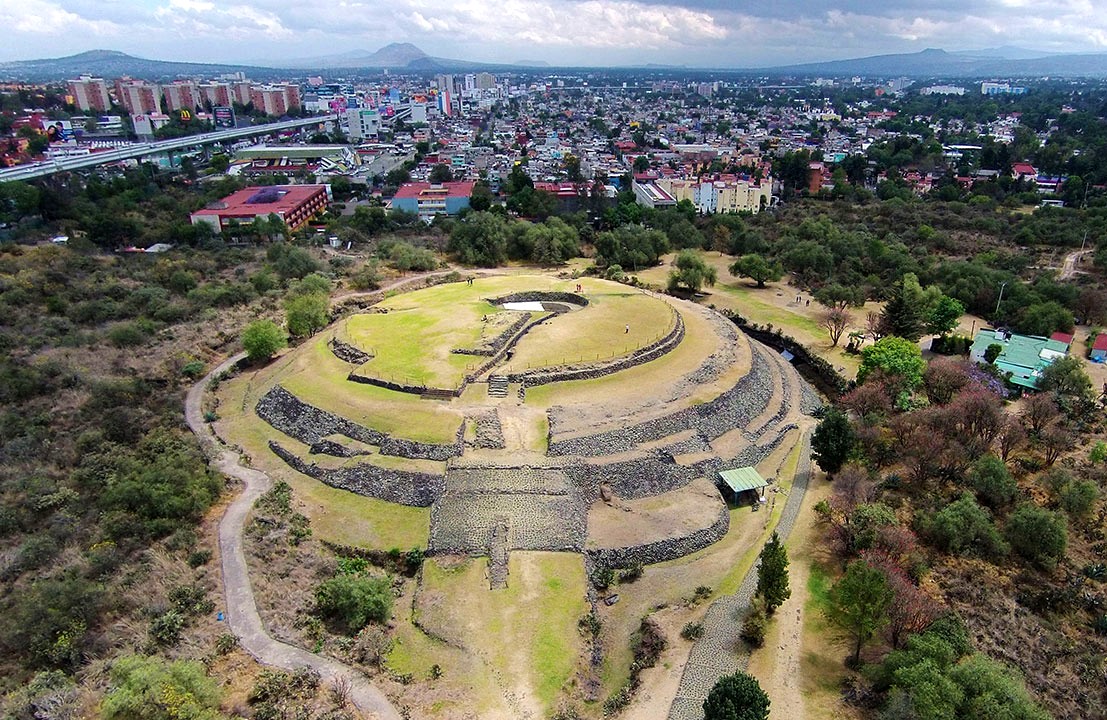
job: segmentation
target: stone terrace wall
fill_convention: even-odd
[[[356,365],[364,364],[373,358],[373,356],[351,345],[332,337],[328,342],[328,345],[334,355],[341,360]]]
[[[621,462],[594,465],[584,464],[567,467],[563,470],[581,490],[583,495],[591,501],[599,497],[599,485],[606,482],[614,494],[623,499],[638,499],[657,495],[684,487],[702,474],[694,467],[676,464],[671,458],[658,454],[651,457]]]
[[[497,305],[516,302],[543,302],[566,303],[585,307],[589,305],[589,301],[585,297],[575,293],[550,291],[523,291],[525,292],[514,293],[487,300],[490,304]]]
[[[428,507],[443,493],[445,484],[444,476],[427,473],[396,470],[368,464],[360,464],[352,467],[333,470],[322,468],[313,463],[309,464],[274,441],[269,441],[269,448],[291,467],[332,487],[349,491],[353,493],[403,505],[419,507]]]
[[[684,339],[685,327],[681,315],[676,313],[677,321],[669,333],[657,341],[635,351],[629,355],[607,362],[557,366],[546,369],[534,369],[508,375],[509,382],[522,382],[530,386],[573,380],[593,379],[625,370],[646,363],[672,351]]]
[[[469,348],[456,348],[451,350],[451,353],[478,356],[495,356],[500,350],[504,348],[507,344],[530,319],[530,314],[524,313],[506,329],[498,335],[490,342],[483,347]]]
[[[277,430],[306,444],[313,445],[330,435],[342,435],[367,444],[378,445],[385,440],[386,434],[362,426],[305,403],[278,384],[268,391],[258,402],[255,408],[257,415]]]
[[[283,433],[315,448],[314,452],[328,453],[329,446],[320,442],[329,435],[342,435],[367,444],[378,446],[382,454],[415,459],[422,459],[443,461],[463,454],[460,439],[449,445],[417,442],[393,437],[381,432],[354,423],[308,404],[278,385],[273,388],[262,397],[255,408],[258,416]],[[458,430],[460,438],[463,427]]]
[[[348,381],[371,385],[398,392],[420,395],[430,392],[460,396],[464,386],[455,389],[439,388],[398,383],[363,375],[359,375],[352,372],[347,377]]]
[[[714,544],[725,536],[729,528],[729,509],[723,502],[716,519],[711,525],[681,537],[668,538],[644,544],[617,548],[590,548],[585,551],[595,568],[600,569],[608,568],[613,569],[658,563],[686,556]]]
[[[766,408],[774,390],[769,360],[757,345],[751,344],[753,351],[752,369],[732,387],[714,400],[631,426],[566,440],[555,440],[555,429],[552,424],[548,454],[552,456],[573,455],[595,457],[629,451],[638,445],[658,440],[691,428],[696,429],[708,442],[735,428],[744,428]]]

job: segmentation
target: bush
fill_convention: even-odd
[[[971,495],[965,494],[958,500],[948,505],[933,515],[929,522],[924,523],[924,529],[936,546],[943,551],[954,554],[973,552],[989,557],[1001,556],[1007,552],[1007,548],[994,524],[987,510],[978,505]]]
[[[149,634],[153,644],[168,647],[174,646],[179,642],[181,634],[186,622],[185,616],[176,610],[170,610],[154,618],[150,623]]]
[[[182,660],[170,662],[154,657],[125,657],[115,662],[111,669],[112,688],[106,696],[101,706],[101,717],[105,720],[216,720],[222,716],[218,712],[221,692],[215,680],[207,676],[203,666],[199,662]]]
[[[1018,489],[1015,481],[1008,471],[1003,461],[993,455],[989,454],[981,457],[975,462],[968,475],[969,484],[973,487],[978,497],[986,504],[994,508],[1004,506],[1013,501]]]
[[[1027,560],[1042,567],[1051,568],[1063,557],[1067,543],[1067,530],[1064,518],[1055,513],[1030,503],[1025,503],[1017,508],[1008,520],[1005,534],[1013,549]]]
[[[689,622],[682,628],[681,635],[685,640],[694,641],[702,637],[704,633],[704,629],[702,623]]]
[[[770,701],[754,677],[744,672],[721,677],[712,688],[703,704],[704,720],[768,720]]]
[[[768,615],[764,599],[758,596],[751,603],[750,609],[743,622],[740,635],[750,645],[758,648],[763,646],[768,622]]]
[[[339,575],[322,583],[315,591],[316,612],[324,618],[336,623],[351,635],[355,634],[371,622],[385,622],[391,614],[393,596],[388,578],[375,578],[362,575]]]

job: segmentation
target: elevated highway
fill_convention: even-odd
[[[222,130],[174,139],[135,144],[120,148],[79,156],[60,158],[0,169],[0,181],[28,180],[63,172],[67,172],[115,162],[186,149],[204,145],[223,142],[315,125],[330,121],[337,121],[338,115],[328,114],[259,125]]]

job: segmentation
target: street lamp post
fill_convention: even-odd
[[[1001,282],[1001,289],[999,295],[999,299],[997,300],[996,313],[997,321],[999,315],[999,311],[1002,300],[1005,287],[1008,283],[1008,281]]]

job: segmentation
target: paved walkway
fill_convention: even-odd
[[[703,619],[704,634],[692,647],[674,700],[668,716],[669,720],[703,720],[703,703],[711,689],[721,676],[746,669],[749,661],[749,652],[740,637],[742,620],[749,608],[757,583],[757,570],[759,563],[754,562],[736,593],[719,598],[710,606]],[[797,517],[811,476],[810,434],[806,431],[801,441],[800,464],[780,518],[775,529],[783,543],[788,538]]]
[[[265,473],[240,465],[241,456],[218,443],[210,426],[203,420],[202,399],[211,379],[230,368],[244,357],[244,352],[231,358],[213,370],[188,392],[185,408],[186,422],[198,438],[213,467],[228,476],[242,481],[246,488],[227,508],[218,529],[228,625],[246,651],[261,663],[289,670],[308,667],[318,672],[325,683],[342,682],[349,686],[349,698],[360,711],[380,720],[401,720],[400,714],[384,695],[360,672],[340,662],[276,640],[265,629],[256,606],[243,547],[242,532],[245,520],[256,499],[271,487],[272,481]]]

